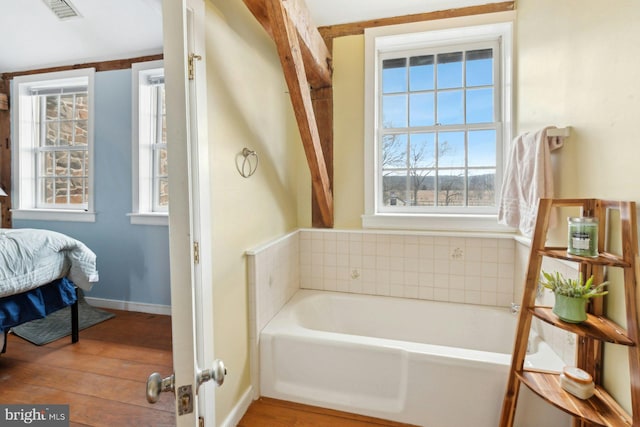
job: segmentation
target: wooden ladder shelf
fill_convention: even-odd
[[[640,376],[639,339],[636,291],[636,280],[638,264],[638,245],[635,203],[589,199],[540,199],[537,220],[533,237],[512,359],[500,420],[500,427],[513,426],[520,384],[524,384],[544,400],[574,416],[574,427],[601,426],[627,426],[640,427]],[[578,263],[580,272],[585,279],[593,275],[596,283],[603,282],[607,266],[622,268],[624,273],[625,310],[627,327],[623,328],[605,317],[603,298],[595,298],[590,305],[587,321],[577,324],[562,322],[549,307],[536,306],[536,298],[542,263],[544,256]],[[591,374],[596,384],[595,395],[583,401],[560,388],[560,373],[523,368],[529,334],[533,316],[554,326],[578,335],[576,366]],[[598,234],[598,258],[591,258],[569,255],[566,247],[546,247],[546,241],[552,209],[565,207],[581,208],[583,216],[597,217],[600,223]],[[604,341],[624,346],[628,349],[631,384],[631,415],[622,409],[602,386],[602,354]],[[611,211],[618,211],[621,232],[622,254],[616,255],[606,251],[605,233],[609,230]]]

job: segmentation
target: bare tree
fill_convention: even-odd
[[[384,192],[389,194],[389,203],[394,206],[398,200],[405,204],[417,205],[419,192],[426,189],[427,178],[434,173],[436,164],[435,157],[429,161],[425,158],[430,152],[427,145],[411,144],[405,139],[401,138],[402,134],[388,134],[383,137],[382,161],[383,177],[390,177],[398,169],[406,171],[409,178],[409,189],[406,180],[387,179]],[[438,157],[441,158],[451,153],[454,149],[447,141],[439,142],[438,151]],[[398,194],[406,194],[406,198],[402,199]],[[459,193],[450,197],[459,197]]]
[[[428,163],[424,162],[424,158],[427,152],[425,145],[418,149],[413,144],[411,147],[409,159],[409,174],[411,181],[411,190],[413,194],[412,201],[412,205],[418,205],[418,191],[426,189],[424,184],[427,179],[434,171],[435,163],[435,159]],[[444,141],[439,144],[439,149],[438,156],[443,157],[453,150],[448,141]]]
[[[384,172],[384,176],[388,175],[391,173],[387,170],[394,165],[404,163],[406,155],[406,144],[398,138],[399,134],[389,134],[383,136],[382,163],[382,167]]]
[[[444,194],[443,201],[439,196],[438,198],[444,206],[450,206],[457,200],[459,200],[464,197],[464,173],[460,173],[456,175],[445,176],[440,179],[438,185],[438,195]],[[462,182],[462,188],[460,187]]]
[[[392,175],[393,169],[401,165],[406,164],[406,142],[401,139],[398,134],[389,134],[383,136],[382,159],[382,167],[383,179]],[[389,203],[396,206],[398,199],[404,204],[406,204],[405,200],[398,196],[398,194],[404,194],[405,190],[404,185],[398,183],[391,179],[387,179],[385,186],[387,191],[383,192],[383,196],[388,190],[389,196]]]

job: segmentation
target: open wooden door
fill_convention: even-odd
[[[215,426],[215,400],[213,383],[221,385],[226,374],[223,363],[213,358],[213,305],[211,287],[211,232],[209,196],[210,192],[206,119],[206,82],[204,54],[204,35],[205,9],[203,0],[163,0],[164,56],[169,177],[169,216],[173,355],[174,374],[163,378],[158,372],[151,375],[147,383],[147,399],[153,403],[161,391],[173,391],[176,398],[176,425],[180,427]]]

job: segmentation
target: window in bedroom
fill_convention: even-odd
[[[132,224],[159,225],[168,225],[168,170],[164,76],[163,61],[152,61],[132,65],[133,90],[133,104],[133,211],[130,215]]]
[[[16,188],[16,209],[12,212],[15,219],[94,221],[93,202],[93,170],[92,165],[93,129],[93,84],[94,68],[16,77],[13,82],[14,139],[17,147],[13,177]]]
[[[510,115],[509,88],[510,24],[495,24],[481,26],[396,35],[367,35],[367,104],[371,104],[366,120],[367,209],[363,226],[380,226],[422,228],[441,227],[442,221],[477,222],[478,218],[496,215],[497,191],[500,187],[504,139],[509,137]]]

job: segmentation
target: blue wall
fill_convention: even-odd
[[[100,280],[89,293],[85,293],[88,297],[164,305],[170,305],[169,247],[168,226],[131,225],[128,215],[132,210],[132,78],[131,69],[100,72],[95,73],[95,136],[94,143],[95,161],[94,166],[96,223],[49,221],[14,220],[13,228],[42,228],[61,232],[82,241],[96,253]]]

